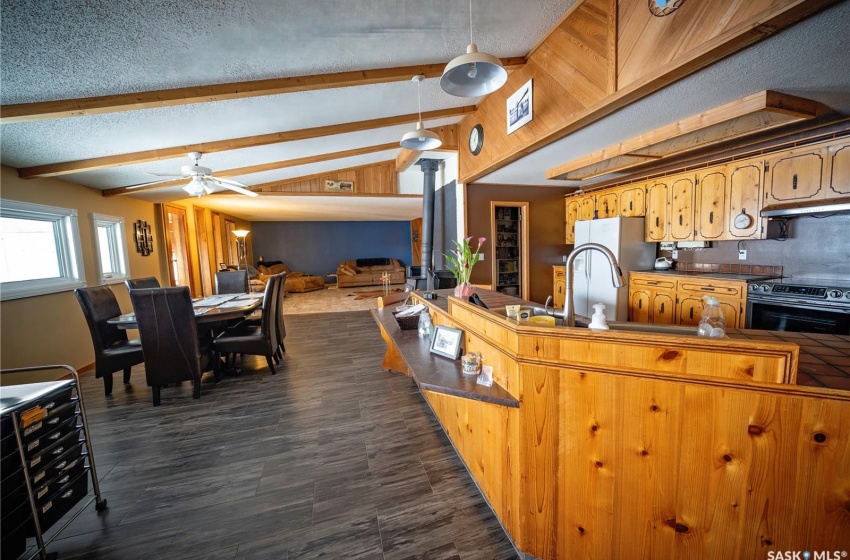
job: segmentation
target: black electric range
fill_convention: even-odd
[[[783,331],[850,335],[850,279],[828,279],[794,276],[785,278],[750,282],[748,290],[747,303],[747,328]]]

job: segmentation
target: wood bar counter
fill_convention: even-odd
[[[489,393],[463,377],[458,363],[428,355],[428,342],[413,331],[399,331],[388,308],[374,312],[388,347],[383,367],[413,375],[450,439],[519,550],[542,559],[767,559],[769,551],[850,551],[850,391],[796,385],[801,346],[769,336],[733,336],[722,341],[664,334],[611,331],[600,333],[578,328],[523,325],[492,312],[508,303],[530,303],[484,290],[476,290],[492,311],[446,296],[452,291],[442,291],[438,300],[415,299],[428,306],[433,322],[464,330],[464,350],[481,352],[485,364],[493,366],[495,384]]]

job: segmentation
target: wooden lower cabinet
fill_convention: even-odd
[[[675,279],[660,274],[644,273],[630,273],[630,291],[629,320],[633,322],[695,326],[699,323],[704,305],[704,295],[712,295],[717,298],[725,315],[727,328],[745,328],[746,282],[695,278],[690,276],[687,280]]]
[[[553,297],[554,307],[558,309],[563,309],[565,301],[566,275],[566,270],[565,266],[553,266]]]

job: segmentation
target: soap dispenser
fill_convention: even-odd
[[[595,330],[609,330],[604,312],[605,306],[603,303],[598,303],[591,306],[594,308],[594,312],[591,318],[591,322],[588,328]]]

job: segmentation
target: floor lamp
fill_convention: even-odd
[[[238,270],[247,270],[247,257],[245,241],[247,236],[250,232],[249,230],[233,230],[232,233],[236,236],[237,244]]]

